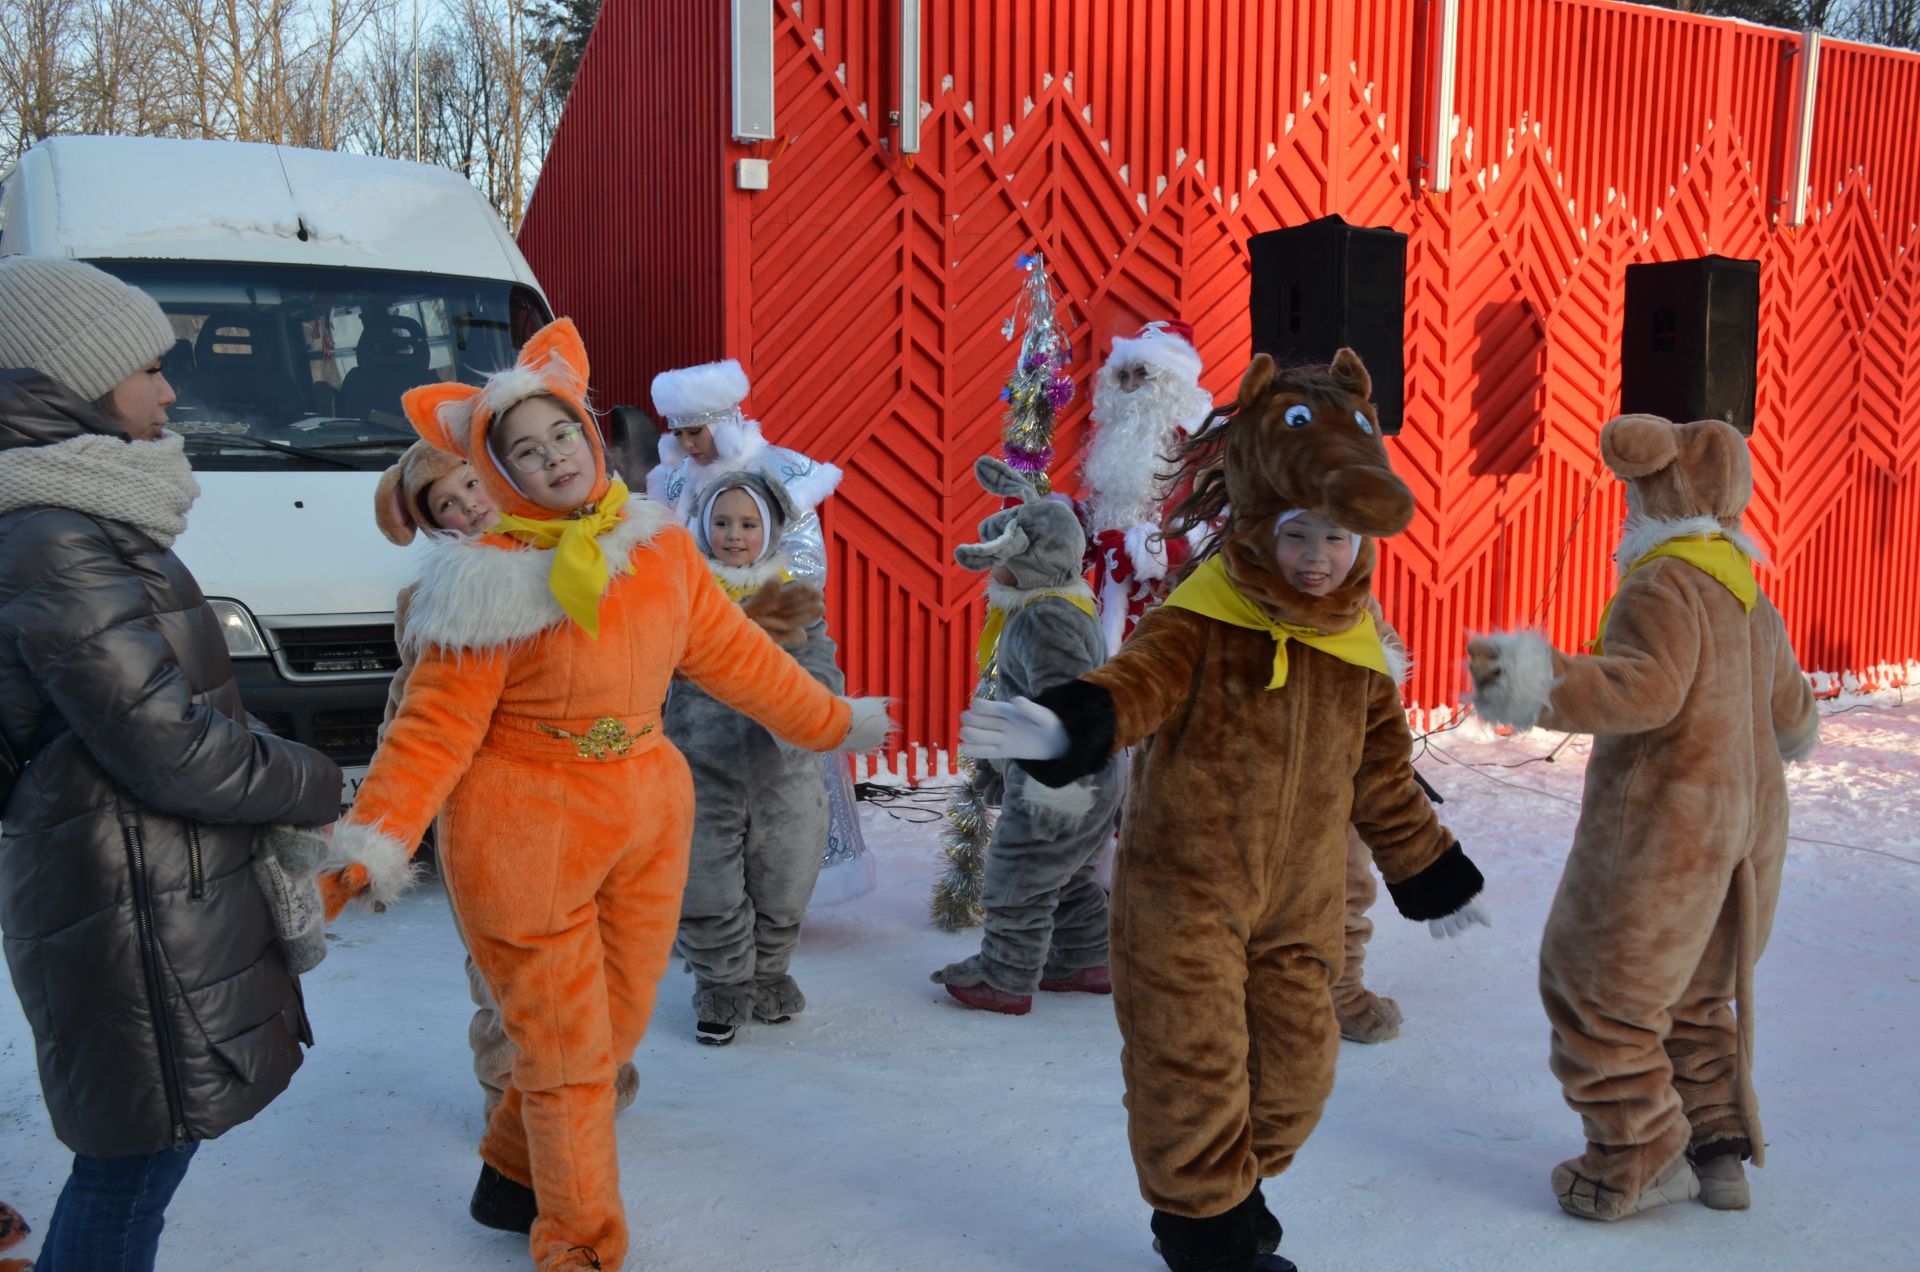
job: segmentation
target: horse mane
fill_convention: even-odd
[[[1248,404],[1236,402],[1216,407],[1193,434],[1183,437],[1167,457],[1174,467],[1159,477],[1172,490],[1188,483],[1188,492],[1171,510],[1154,538],[1158,541],[1183,537],[1195,528],[1210,527],[1229,509],[1225,466],[1228,444],[1240,421],[1248,417]],[[1304,363],[1277,367],[1258,405],[1264,407],[1278,394],[1289,393],[1306,399],[1317,410],[1347,410],[1351,394],[1334,379],[1329,365]],[[1217,553],[1222,536],[1214,535],[1205,549],[1190,560],[1188,570]],[[1256,420],[1266,417],[1264,409],[1250,412]]]

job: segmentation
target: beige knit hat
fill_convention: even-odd
[[[176,337],[164,312],[148,294],[87,263],[55,257],[0,256],[0,368],[38,370],[91,402],[106,396],[119,383],[173,348]]]

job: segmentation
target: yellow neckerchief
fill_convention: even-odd
[[[985,675],[993,663],[1009,612],[990,604],[986,621],[979,638],[977,653],[980,674]],[[1027,593],[1019,608],[1023,609],[1033,602],[1046,597],[1056,597],[1065,600],[1098,622],[1096,607],[1090,598],[1082,594],[1061,590],[1044,590]]]
[[[1621,584],[1635,570],[1657,558],[1674,558],[1687,562],[1706,573],[1726,587],[1740,600],[1745,610],[1751,612],[1758,599],[1758,586],[1752,572],[1752,559],[1722,534],[1671,539],[1653,548],[1626,567],[1621,576]],[[1609,615],[1618,596],[1618,586],[1607,602],[1599,619],[1596,638],[1587,645],[1596,654],[1604,654],[1603,642]]]
[[[1209,618],[1243,628],[1266,631],[1276,643],[1269,691],[1285,686],[1288,675],[1287,643],[1293,639],[1354,665],[1374,670],[1391,677],[1382,642],[1371,614],[1363,610],[1357,623],[1341,633],[1323,634],[1312,627],[1276,621],[1233,585],[1222,558],[1216,555],[1199,565],[1162,603],[1167,606],[1187,609]]]
[[[734,603],[741,603],[766,587],[769,583],[777,581],[783,584],[793,582],[795,577],[789,569],[783,568],[774,576],[749,584],[736,584],[728,581],[719,571],[719,563],[710,558],[709,563],[716,580]]]
[[[549,588],[565,613],[593,638],[598,636],[600,601],[608,586],[610,567],[598,538],[618,524],[629,492],[625,484],[616,477],[596,505],[570,516],[551,519],[526,518],[502,513],[490,532],[507,534],[534,547],[555,550],[549,576]]]

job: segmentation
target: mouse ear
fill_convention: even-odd
[[[383,473],[377,485],[374,499],[376,522],[383,535],[396,545],[405,546],[414,539],[418,525],[407,506],[404,490],[403,465],[397,462]]]
[[[1602,460],[1614,474],[1624,480],[1633,480],[1657,472],[1671,464],[1679,453],[1675,426],[1665,418],[1643,414],[1617,416],[1603,427],[1599,437],[1599,449]]]

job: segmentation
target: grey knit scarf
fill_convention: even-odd
[[[128,523],[168,548],[186,528],[186,515],[200,492],[179,434],[167,433],[161,440],[128,442],[117,437],[94,434],[78,436],[51,445],[15,448],[0,456],[0,514],[30,507],[56,507],[74,510],[95,518]]]

